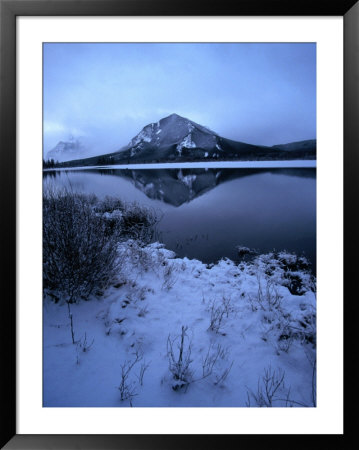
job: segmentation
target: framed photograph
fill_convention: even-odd
[[[205,438],[236,443],[287,437],[344,436],[344,287],[352,293],[353,277],[344,272],[344,259],[355,254],[357,220],[350,204],[354,200],[358,137],[358,66],[356,50],[359,10],[355,0],[333,5],[298,4],[257,2],[218,6],[156,1],[87,1],[21,2],[1,1],[1,161],[4,208],[2,253],[8,262],[3,272],[4,300],[4,362],[6,381],[3,404],[8,420],[3,426],[2,443],[7,448],[73,448],[182,448]],[[354,316],[351,304],[346,303],[346,333]],[[345,417],[345,432],[351,431],[352,419]],[[350,360],[346,357],[346,373],[353,373]],[[343,245],[344,207],[347,238]]]

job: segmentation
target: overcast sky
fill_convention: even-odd
[[[271,145],[316,138],[316,44],[44,44],[44,151],[48,151],[60,140],[67,140],[70,136],[81,137],[88,143],[92,143],[91,153],[104,153],[116,150],[127,144],[144,126],[175,112],[211,129],[224,137],[254,144]]]

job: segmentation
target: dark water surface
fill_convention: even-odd
[[[225,256],[235,260],[239,260],[236,246],[241,245],[257,249],[262,253],[274,250],[287,250],[306,255],[312,263],[315,273],[316,249],[316,169],[150,169],[136,170],[104,169],[44,172],[44,185],[53,184],[60,186],[71,184],[73,190],[95,194],[100,198],[108,195],[118,197],[127,202],[136,202],[162,211],[162,218],[158,226],[158,239],[181,257],[196,258],[204,262],[214,262]]]

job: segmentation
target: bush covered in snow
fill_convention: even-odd
[[[120,220],[121,224],[121,234],[126,238],[130,238],[139,241],[143,244],[147,244],[151,242],[154,234],[155,226],[159,219],[157,211],[136,203],[126,203],[117,198],[106,196],[102,201],[97,200],[94,209],[96,213],[107,219],[108,224],[112,225],[116,223]]]
[[[255,265],[268,277],[270,277],[277,282],[277,283],[287,287],[292,295],[302,295],[309,290],[315,293],[315,279],[311,271],[311,267],[309,262],[305,256],[299,256],[295,254],[284,251],[279,252],[273,252],[266,254],[259,255],[254,261]]]
[[[150,241],[153,233],[153,228],[157,221],[157,217],[155,213],[137,205],[125,204],[117,199],[107,197],[103,202],[93,196],[76,193],[68,189],[57,191],[49,189],[44,192],[43,205],[43,272],[44,290],[57,291],[60,297],[71,303],[80,299],[86,299],[93,293],[100,292],[105,289],[118,271],[121,261],[118,252],[118,246],[120,242],[130,238],[135,239],[142,245]]]
[[[122,217],[122,228],[125,235],[142,243],[147,244],[151,242],[153,237],[155,224],[158,222],[158,217],[156,213],[153,209],[135,204],[125,204]]]

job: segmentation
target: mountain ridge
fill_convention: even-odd
[[[147,125],[123,147],[114,152],[87,158],[72,160],[60,163],[60,166],[82,166],[145,163],[182,162],[224,160],[230,161],[305,159],[316,159],[316,140],[301,141],[275,145],[271,147],[246,143],[225,138],[210,129],[174,113],[164,118]]]

